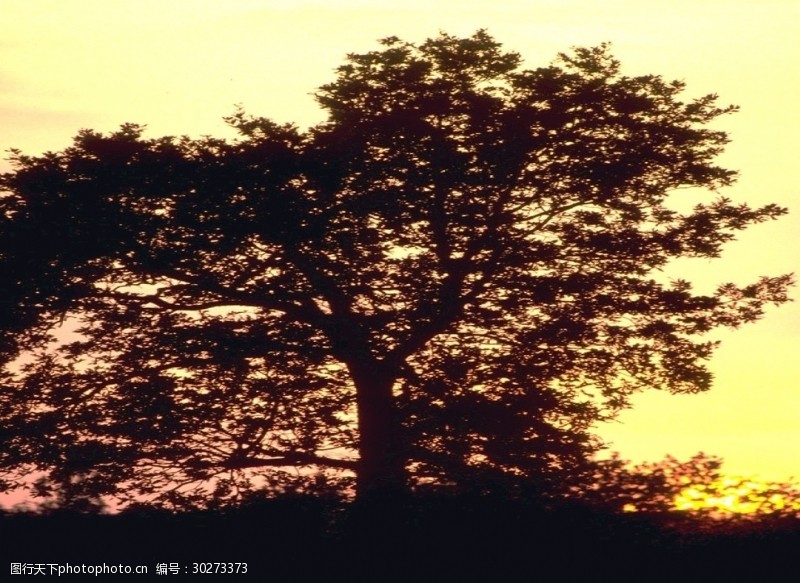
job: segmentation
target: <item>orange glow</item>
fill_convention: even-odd
[[[691,485],[683,489],[675,498],[674,502],[676,510],[705,514],[715,518],[725,518],[737,515],[761,515],[779,513],[800,514],[800,501],[789,491],[784,491],[782,486],[763,482],[731,477],[727,477],[709,484]]]

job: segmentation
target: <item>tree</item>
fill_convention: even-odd
[[[2,176],[0,266],[5,372],[2,380],[0,464],[18,484],[27,471],[47,472],[54,483],[80,483],[122,498],[158,497],[166,503],[222,501],[255,487],[307,487],[354,475],[359,496],[388,496],[418,485],[538,481],[539,487],[579,469],[599,445],[588,429],[625,407],[630,394],[649,387],[687,393],[709,389],[711,377],[703,365],[715,345],[702,337],[712,329],[756,320],[767,303],[785,302],[789,276],[765,277],[748,286],[722,285],[713,296],[696,294],[685,280],[665,281],[660,271],[675,257],[716,257],[736,231],[786,212],[775,204],[756,208],[715,197],[684,213],[669,206],[676,197],[702,197],[732,183],[736,173],[713,164],[728,138],[706,124],[736,108],[717,106],[714,94],[682,102],[683,83],[652,75],[625,77],[606,46],[576,49],[545,68],[522,69],[521,59],[481,31],[466,39],[443,34],[418,45],[387,37],[373,53],[353,54],[316,96],[329,118],[306,131],[238,111],[227,120],[242,136],[237,140],[144,137],[142,127],[128,123],[110,136],[83,129],[66,150],[35,157],[13,152],[14,171]]]

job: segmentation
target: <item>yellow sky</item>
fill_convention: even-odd
[[[742,172],[740,182],[725,194],[755,204],[777,202],[790,208],[791,215],[775,223],[755,227],[727,247],[723,260],[679,263],[673,273],[711,291],[717,282],[748,282],[760,275],[799,272],[800,172],[795,144],[800,132],[800,0],[339,0],[14,0],[0,0],[0,149],[17,147],[28,153],[62,149],[80,127],[108,131],[127,121],[147,124],[151,134],[230,135],[221,118],[241,103],[251,113],[307,125],[322,119],[309,93],[332,78],[345,53],[374,49],[376,39],[392,35],[417,41],[444,31],[465,36],[482,27],[509,48],[521,52],[531,67],[547,64],[560,50],[611,40],[627,74],[655,73],[687,81],[689,96],[718,92],[723,103],[739,104],[741,112],[717,124],[734,138],[722,162]],[[731,333],[717,334],[724,343],[711,364],[716,376],[715,389],[703,395],[673,396],[654,391],[642,395],[618,423],[599,430],[625,457],[654,461],[667,453],[686,458],[700,450],[725,457],[727,470],[777,480],[800,475],[800,363],[800,302],[770,311],[764,320]]]

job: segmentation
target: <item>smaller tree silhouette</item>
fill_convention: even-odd
[[[108,504],[102,497],[106,490],[104,486],[105,478],[98,480],[98,476],[74,474],[70,476],[65,476],[57,483],[53,482],[54,475],[42,476],[32,482],[31,490],[41,502],[32,508],[28,508],[38,513],[50,514],[57,513],[97,514],[106,512],[109,508]]]
[[[587,488],[582,485],[574,491],[576,497],[597,506],[619,511],[682,515],[713,525],[712,521],[760,521],[800,517],[800,485],[790,482],[761,481],[757,479],[727,474],[723,469],[723,459],[700,452],[684,462],[670,455],[660,461],[635,464],[624,460],[616,453],[609,458],[597,462],[591,480],[592,486]]]

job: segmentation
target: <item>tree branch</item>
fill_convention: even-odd
[[[231,459],[219,465],[223,469],[243,469],[263,467],[290,466],[302,466],[319,465],[342,469],[356,470],[358,462],[354,460],[346,460],[331,458],[300,452],[295,452],[267,458],[262,457],[256,458],[256,457],[236,459]]]

